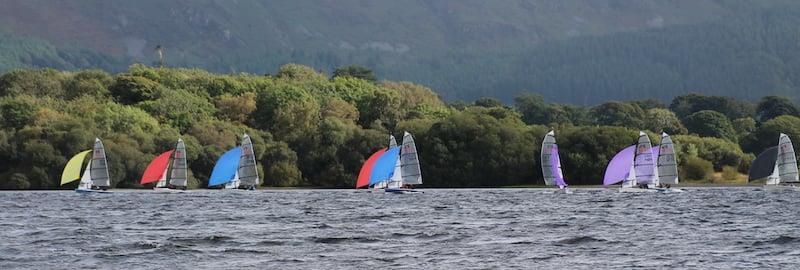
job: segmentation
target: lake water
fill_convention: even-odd
[[[800,192],[784,191],[777,192],[745,188],[697,188],[681,194],[623,194],[601,189],[576,189],[574,195],[552,194],[543,189],[488,189],[426,190],[424,194],[403,195],[359,192],[352,190],[292,190],[241,192],[206,190],[182,194],[154,194],[148,191],[117,191],[112,194],[81,195],[71,191],[25,192],[0,192],[0,269],[64,269],[91,268],[108,269],[374,269],[383,268],[438,269],[533,268],[545,269],[694,268],[712,269],[751,268],[797,269],[800,262]]]

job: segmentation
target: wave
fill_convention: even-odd
[[[753,243],[753,246],[768,245],[784,245],[789,244],[800,243],[800,238],[797,237],[785,236],[782,235],[778,237],[770,240],[764,241],[757,241]]]
[[[316,243],[329,244],[355,243],[372,243],[380,241],[374,238],[362,237],[311,237],[312,241]]]
[[[607,242],[607,240],[588,236],[578,236],[576,237],[568,238],[557,241],[555,242],[558,244],[564,244],[571,245],[584,244],[602,242]]]
[[[233,237],[226,236],[210,235],[212,236],[200,237],[172,237],[168,238],[168,240],[175,243],[186,244],[216,244],[220,243],[227,242],[233,239]]]

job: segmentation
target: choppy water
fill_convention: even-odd
[[[624,194],[598,189],[579,189],[572,195],[550,194],[541,189],[428,190],[423,194],[400,195],[356,192],[352,190],[293,190],[244,192],[198,191],[186,194],[154,194],[144,191],[118,191],[113,194],[80,195],[71,191],[51,192],[0,192],[0,269],[28,268],[37,269],[115,268],[120,269],[192,269],[203,268],[226,269],[266,268],[275,269],[348,269],[407,268],[424,269],[515,268],[568,269],[653,268],[765,268],[796,269],[800,263],[800,192],[767,192],[752,188],[702,188],[679,194]]]

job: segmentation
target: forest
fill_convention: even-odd
[[[489,187],[543,184],[539,161],[539,150],[544,134],[553,128],[556,132],[566,180],[572,184],[600,184],[607,161],[619,150],[635,142],[639,130],[646,130],[657,144],[661,131],[671,134],[677,149],[682,181],[725,182],[743,178],[756,154],[777,142],[779,133],[786,133],[796,142],[800,142],[800,109],[787,97],[766,96],[755,102],[692,93],[675,97],[668,105],[657,100],[609,101],[590,107],[547,102],[540,94],[530,92],[515,96],[513,106],[491,97],[447,103],[430,88],[410,82],[377,80],[372,71],[362,66],[339,67],[330,75],[299,64],[284,64],[274,75],[218,74],[199,69],[160,68],[135,64],[117,75],[98,70],[19,69],[0,75],[0,189],[68,189],[77,183],[59,187],[59,178],[66,161],[74,154],[91,147],[95,136],[105,143],[113,188],[141,188],[138,182],[145,167],[155,155],[172,148],[179,137],[186,142],[190,172],[190,188],[204,188],[217,157],[235,145],[245,132],[252,137],[258,162],[258,169],[266,187],[352,188],[362,163],[372,152],[387,145],[389,133],[399,137],[406,130],[415,135],[425,187]]]

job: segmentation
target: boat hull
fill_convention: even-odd
[[[153,188],[153,191],[156,193],[181,193],[188,192],[185,190],[178,189],[162,188]]]
[[[677,188],[656,188],[657,191],[661,193],[681,193],[685,192],[685,190]]]
[[[413,189],[397,188],[387,188],[383,190],[388,193],[404,194],[409,193],[424,193],[421,191]]]
[[[553,192],[556,194],[571,194],[574,192],[570,189],[568,188],[564,188],[562,189],[558,189]]]
[[[75,192],[83,194],[96,193],[112,193],[112,191],[107,190],[103,190],[85,189],[75,189]]]

